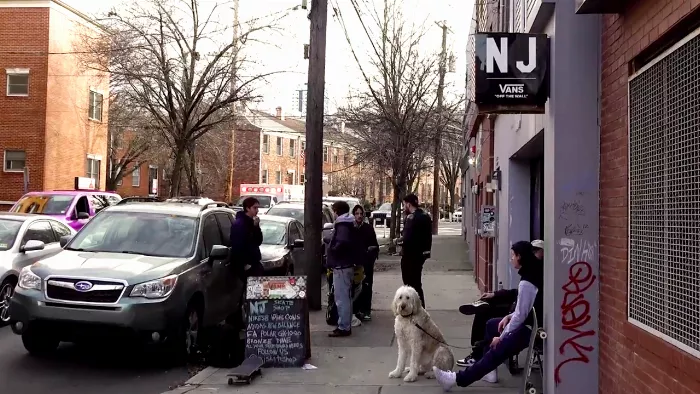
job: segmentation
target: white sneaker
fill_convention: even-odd
[[[433,367],[433,371],[436,379],[445,392],[449,392],[456,384],[456,373],[452,371],[444,371],[434,366]]]
[[[351,323],[351,327],[357,327],[362,325],[362,321],[355,316],[353,315]]]
[[[482,380],[489,383],[497,383],[498,381],[498,375],[497,370],[494,370],[490,372],[481,379]]]

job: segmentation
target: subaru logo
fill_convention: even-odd
[[[93,286],[94,285],[90,282],[86,281],[80,281],[76,283],[75,282],[74,286],[77,291],[85,292],[90,290]]]

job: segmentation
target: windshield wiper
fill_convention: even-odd
[[[81,248],[74,248],[69,247],[65,248],[65,250],[74,251],[85,251],[85,249]]]
[[[147,256],[154,256],[156,255],[140,252],[127,250],[125,251],[119,251],[115,253],[119,253],[126,254],[131,254]]]

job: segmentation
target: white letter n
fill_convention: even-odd
[[[508,41],[506,37],[501,37],[500,49],[494,38],[489,37],[487,38],[486,55],[486,73],[494,73],[494,61],[496,62],[501,73],[508,73]]]

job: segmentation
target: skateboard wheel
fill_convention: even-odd
[[[540,331],[539,333],[539,337],[542,339],[546,339],[547,337],[547,333],[544,331]]]
[[[527,393],[530,394],[537,394],[537,392],[536,388],[532,387],[528,389]]]

